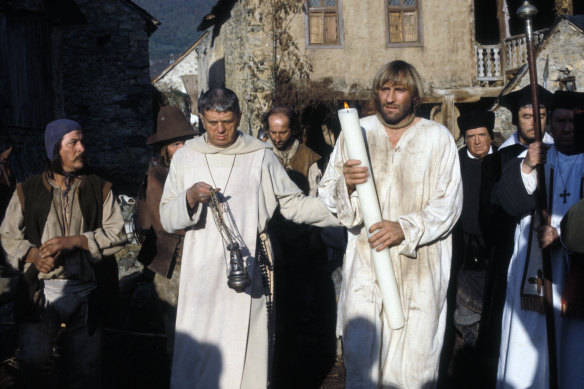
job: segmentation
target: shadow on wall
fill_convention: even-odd
[[[209,90],[216,88],[225,88],[225,59],[221,58],[213,63],[209,69],[209,75],[208,84]]]

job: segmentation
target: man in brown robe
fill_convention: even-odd
[[[160,148],[160,154],[151,160],[147,175],[139,191],[138,202],[137,221],[138,227],[144,237],[138,259],[146,266],[145,275],[148,279],[152,279],[158,298],[157,310],[161,316],[167,338],[167,353],[171,359],[174,341],[174,328],[176,317],[181,258],[184,235],[183,230],[172,233],[165,232],[160,221],[159,206],[171,159],[176,151],[183,147],[186,140],[193,138],[196,134],[182,112],[177,107],[167,106],[160,109],[157,119],[157,132],[149,137],[146,143]]]

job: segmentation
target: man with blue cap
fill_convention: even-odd
[[[101,388],[102,319],[104,314],[104,303],[117,288],[117,268],[113,255],[126,240],[123,230],[124,223],[120,209],[114,198],[110,183],[91,173],[87,164],[81,126],[73,120],[61,119],[48,123],[45,133],[47,166],[44,172],[19,183],[7,209],[5,218],[0,228],[0,240],[9,264],[23,274],[15,308],[19,329],[19,349],[18,358],[25,388]],[[57,380],[52,351],[64,323],[67,367],[65,375]]]

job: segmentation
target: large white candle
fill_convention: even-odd
[[[349,158],[361,161],[361,165],[368,168],[370,175],[365,183],[356,185],[356,190],[358,195],[365,228],[370,238],[369,230],[372,225],[382,220],[380,208],[372,176],[371,169],[359,120],[357,110],[353,108],[346,108],[338,111],[344,142]],[[383,310],[391,329],[401,329],[404,325],[404,317],[394,272],[388,248],[381,251],[371,250],[373,263],[378,285],[382,294]]]

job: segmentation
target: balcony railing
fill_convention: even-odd
[[[526,38],[525,34],[521,34],[505,39],[504,44],[505,44],[506,62],[505,70],[510,70],[519,68],[524,65],[527,61]],[[549,30],[545,29],[544,30],[540,30],[533,33],[533,37],[534,45],[537,46],[542,40],[545,34]]]
[[[526,39],[525,33],[504,39],[505,59],[504,64],[501,54],[502,44],[493,45],[483,45],[475,43],[476,64],[477,78],[479,82],[504,80],[504,74],[509,71],[517,69],[524,65],[527,61]],[[534,42],[536,46],[540,43],[548,29],[534,32]]]
[[[482,81],[494,81],[503,79],[503,75],[501,70],[502,66],[500,53],[501,49],[501,45],[478,45],[477,43],[476,48],[477,80]]]

